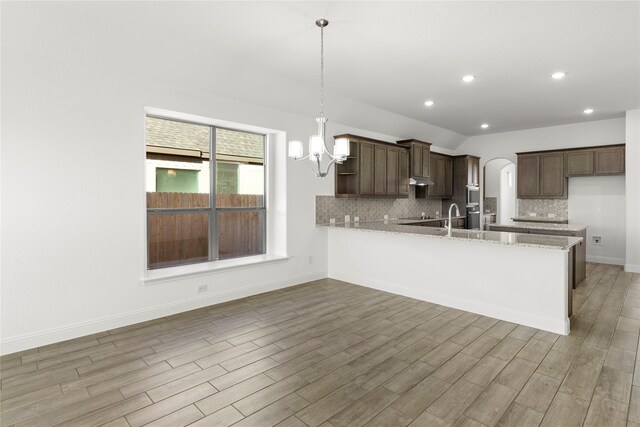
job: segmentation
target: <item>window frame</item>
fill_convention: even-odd
[[[206,121],[201,121],[179,118],[167,115],[145,112],[144,119],[151,118],[166,120],[201,126],[209,127],[209,206],[205,208],[151,208],[147,207],[146,184],[144,201],[145,211],[145,272],[160,271],[170,268],[183,267],[258,256],[265,256],[268,252],[267,235],[268,217],[268,155],[269,134],[213,124]],[[217,128],[236,132],[247,133],[261,136],[263,140],[262,160],[263,172],[263,189],[262,206],[248,207],[226,207],[220,208],[216,207],[217,193],[217,173],[216,132]],[[208,218],[208,256],[206,261],[199,261],[174,264],[153,268],[149,267],[149,215],[193,214],[206,213]],[[261,212],[260,228],[262,253],[250,254],[219,259],[218,212]],[[145,132],[144,144],[145,150],[145,166],[147,160],[146,155],[147,137]]]

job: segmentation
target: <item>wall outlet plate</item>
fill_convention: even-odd
[[[548,217],[553,218],[556,216],[555,213],[548,213]]]
[[[354,222],[359,222],[359,217],[357,216],[354,217]]]
[[[602,238],[602,236],[597,235],[593,235],[591,238],[591,240],[592,244],[597,245],[603,245]]]
[[[389,216],[388,215],[384,215],[384,220],[388,220]]]
[[[335,218],[330,218],[330,224],[335,224],[336,222]]]
[[[350,215],[345,215],[345,223],[349,223],[350,221]]]
[[[202,285],[198,285],[197,287],[197,291],[198,293],[202,293],[207,292],[208,288],[208,285],[204,284]]]
[[[537,215],[536,213],[532,212],[531,213],[530,211],[529,216],[534,217],[538,216]]]

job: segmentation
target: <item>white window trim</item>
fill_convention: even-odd
[[[143,194],[141,199],[144,207],[143,212],[144,248],[142,259],[142,277],[141,282],[145,285],[169,282],[191,277],[215,274],[229,270],[244,269],[271,263],[286,261],[290,258],[286,253],[286,194],[278,193],[275,181],[286,182],[286,152],[281,149],[285,144],[274,144],[286,140],[286,133],[283,131],[178,112],[152,107],[145,107],[143,120],[150,115],[163,118],[179,120],[247,132],[267,134],[265,156],[266,171],[265,178],[265,189],[267,196],[265,207],[267,211],[266,232],[267,244],[265,254],[170,267],[159,269],[147,270],[148,248],[146,201],[146,171],[143,167],[144,179]],[[270,220],[269,210],[278,212],[277,216]],[[278,160],[281,156],[283,160],[280,171],[277,169]],[[146,160],[145,145],[141,144],[143,152]]]
[[[187,278],[214,274],[231,270],[245,269],[266,264],[287,261],[290,257],[287,256],[263,254],[263,255],[250,256],[237,258],[185,265],[152,270],[148,270],[142,280],[143,285],[150,285],[169,282]]]

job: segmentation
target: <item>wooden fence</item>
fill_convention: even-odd
[[[208,214],[196,212],[183,214],[148,214],[148,268],[157,268],[165,266],[205,261],[208,259]],[[217,216],[218,258],[223,259],[264,253],[263,211],[218,211]],[[147,208],[192,208],[209,207],[209,194],[189,193],[163,193],[147,192]],[[216,205],[221,208],[262,206],[263,195],[219,194],[216,197]]]

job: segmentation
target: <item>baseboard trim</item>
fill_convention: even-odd
[[[156,306],[121,314],[110,316],[28,334],[0,339],[0,354],[3,355],[97,333],[159,318],[212,305],[271,291],[284,288],[311,281],[326,278],[326,273],[315,273],[276,280],[230,290],[217,292],[204,296]]]
[[[431,292],[421,289],[409,288],[393,283],[352,275],[343,271],[332,270],[329,274],[329,278],[345,281],[363,286],[413,298],[482,315],[564,335],[568,335],[570,328],[570,321],[567,317],[564,321],[534,316],[522,312],[464,299],[451,297],[440,293]]]
[[[625,272],[634,273],[640,273],[640,265],[636,264],[624,264],[624,268]]]
[[[586,259],[587,262],[598,263],[616,265],[625,265],[625,259],[623,258],[612,257],[598,256],[588,255],[587,254]]]

